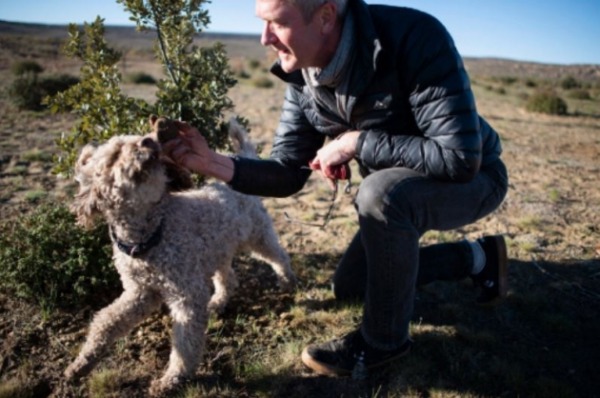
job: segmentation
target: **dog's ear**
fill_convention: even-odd
[[[189,171],[179,166],[167,156],[161,156],[161,161],[163,164],[165,169],[165,173],[168,179],[168,188],[169,192],[173,192],[182,191],[189,189],[193,187],[193,181],[191,175]]]
[[[76,171],[82,167],[88,164],[89,161],[97,149],[95,145],[89,144],[88,144],[83,147],[76,163]]]
[[[153,130],[152,134],[154,134],[159,143],[163,144],[178,137],[179,135],[179,129],[175,121],[166,117],[156,117],[153,121],[152,128],[153,126]]]
[[[158,116],[153,114],[149,116],[149,123],[151,128],[154,129],[156,124],[157,119],[158,121]]]
[[[91,228],[94,224],[96,216],[99,212],[98,205],[99,193],[93,184],[94,165],[92,161],[93,156],[96,151],[96,147],[88,144],[82,150],[75,167],[75,179],[79,184],[79,189],[70,208],[77,218],[78,224],[86,228]]]
[[[84,187],[81,187],[70,207],[71,212],[76,216],[77,222],[79,225],[87,229],[91,229],[95,225],[97,217],[100,213],[98,206],[99,200],[99,190],[92,186]]]

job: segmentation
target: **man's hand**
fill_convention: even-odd
[[[167,142],[163,147],[163,151],[179,165],[193,172],[202,173],[206,170],[208,165],[211,161],[212,151],[208,146],[206,140],[197,129],[183,122],[176,122],[179,131],[177,137]]]
[[[187,169],[192,172],[209,176],[215,177],[224,181],[228,182],[232,179],[234,166],[232,160],[225,156],[221,155],[210,149],[206,140],[196,128],[184,122],[177,121],[177,126],[179,130],[179,134],[177,138],[169,141],[164,145],[163,150],[170,157],[180,166]]]
[[[354,156],[357,142],[360,131],[351,131],[342,134],[322,147],[317,153],[317,156],[309,163],[309,167],[313,170],[317,170],[321,172],[322,176],[327,179],[332,189],[336,187],[335,181],[349,178],[349,167],[347,164]]]

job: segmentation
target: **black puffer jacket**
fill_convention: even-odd
[[[357,51],[356,61],[350,69],[350,91],[347,95],[348,113],[340,114],[334,101],[324,106],[315,102],[305,84],[300,70],[287,75],[276,63],[271,71],[288,83],[280,121],[269,160],[235,159],[235,173],[231,184],[234,189],[247,193],[265,196],[287,196],[301,190],[311,172],[299,167],[307,165],[324,143],[326,136],[334,137],[343,132],[353,130],[361,131],[356,156],[363,175],[388,167],[407,167],[441,180],[460,182],[470,181],[481,167],[498,160],[502,147],[497,133],[478,115],[468,77],[452,39],[440,22],[431,16],[413,9],[379,5],[367,5],[361,0],[349,0],[349,7],[354,16]]]

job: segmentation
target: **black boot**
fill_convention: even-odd
[[[486,257],[486,262],[484,268],[480,273],[471,276],[476,286],[480,287],[481,292],[477,300],[477,304],[493,304],[506,296],[508,288],[508,282],[507,278],[508,270],[508,262],[506,244],[503,236],[499,235],[480,238],[478,242],[482,247]]]
[[[356,330],[341,338],[332,340],[321,344],[310,345],[306,347],[302,353],[302,360],[304,364],[319,374],[333,376],[346,376],[357,372],[362,373],[389,363],[409,353],[412,341],[408,340],[403,345],[396,349],[388,351],[374,348],[370,346],[365,342],[360,330]]]

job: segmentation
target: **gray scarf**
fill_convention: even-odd
[[[324,68],[311,67],[302,69],[302,73],[308,88],[315,99],[320,105],[325,106],[329,104],[335,103],[337,107],[337,113],[346,120],[348,120],[347,110],[348,88],[351,65],[355,56],[354,45],[354,19],[351,13],[347,12],[344,23],[339,45],[330,63]],[[335,101],[331,100],[335,97]]]

